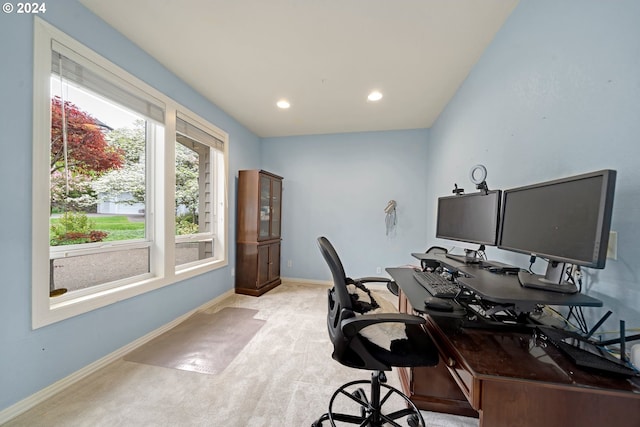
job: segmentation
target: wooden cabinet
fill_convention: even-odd
[[[280,284],[281,207],[282,197],[282,177],[273,174],[262,170],[239,170],[237,204],[236,282],[235,287],[237,293],[259,296]]]

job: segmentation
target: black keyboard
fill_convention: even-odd
[[[413,274],[415,279],[433,296],[443,298],[453,298],[458,295],[461,287],[437,273],[425,271],[414,271]]]

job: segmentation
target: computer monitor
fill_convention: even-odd
[[[486,192],[483,191],[476,193],[442,197],[438,198],[436,236],[440,238],[484,245],[496,246],[499,222],[501,193],[500,189]]]
[[[545,276],[524,272],[519,273],[519,279],[522,286],[573,294],[577,289],[575,285],[564,281],[565,263],[600,269],[605,267],[615,187],[616,170],[603,170],[551,181],[505,190],[502,205],[501,224],[498,244],[499,248],[546,258],[549,262]]]

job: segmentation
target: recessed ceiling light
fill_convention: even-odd
[[[290,107],[290,103],[286,100],[282,99],[283,100],[279,100],[276,105],[280,108],[283,109],[287,109]]]
[[[380,100],[383,96],[381,92],[377,91],[372,91],[368,96],[368,100],[371,101],[376,101]]]

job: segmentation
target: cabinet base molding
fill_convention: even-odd
[[[261,287],[257,289],[252,289],[236,287],[234,291],[238,294],[253,296],[260,296],[281,284],[281,280],[279,279],[275,281]]]

